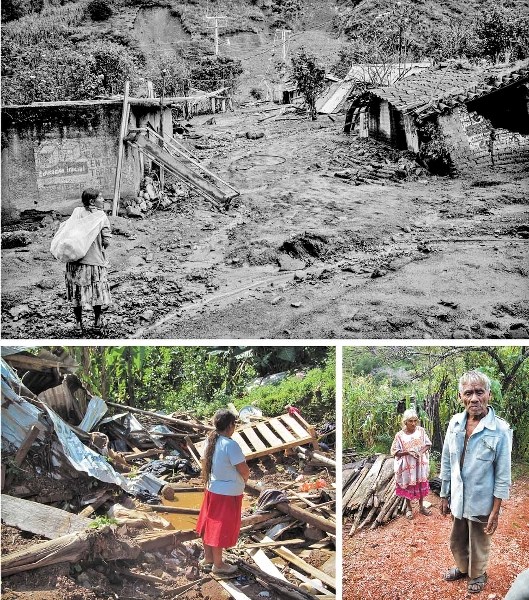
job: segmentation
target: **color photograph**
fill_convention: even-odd
[[[529,381],[529,350],[522,346],[451,347],[381,346],[343,349],[343,600],[360,600],[366,598],[418,598],[425,600],[462,598],[483,593],[489,598],[521,599],[527,597],[529,570],[529,468],[529,415],[526,405]]]

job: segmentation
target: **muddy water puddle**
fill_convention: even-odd
[[[162,503],[164,506],[173,507],[184,509],[192,509],[199,510],[204,496],[204,492],[176,492],[173,500],[162,498]],[[198,514],[189,514],[171,513],[159,513],[162,517],[170,522],[176,530],[186,530],[195,528],[198,518]]]
[[[168,513],[161,512],[158,514],[171,523],[176,530],[194,530],[198,519],[198,511],[200,509],[204,496],[204,492],[200,491],[194,492],[176,492],[173,500],[162,498],[162,505],[169,507],[173,507],[185,510],[190,509],[197,512],[197,514],[189,514],[166,512]],[[243,510],[249,507],[252,504],[244,497],[242,505]]]

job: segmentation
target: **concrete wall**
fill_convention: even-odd
[[[466,106],[461,106],[447,114],[439,116],[438,122],[451,156],[455,168],[460,171],[475,167],[516,164],[529,161],[529,135],[527,135],[501,128],[493,128],[490,122],[483,116],[475,112],[468,112]]]
[[[29,210],[68,212],[79,204],[82,191],[89,187],[98,187],[109,200],[113,195],[121,119],[122,105],[120,101],[96,101],[76,104],[53,103],[36,106],[6,107],[2,109],[2,218],[8,221],[15,220],[22,211]],[[121,196],[137,194],[142,174],[136,151],[125,145],[121,186]],[[149,119],[148,109],[132,107],[129,124],[135,128]],[[172,126],[168,109],[169,120],[163,118],[169,127],[165,131],[172,134]],[[157,121],[152,114],[152,124]]]

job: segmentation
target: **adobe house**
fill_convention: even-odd
[[[528,101],[529,63],[525,62],[521,67],[491,67],[485,70],[457,65],[441,66],[406,78],[394,85],[370,90],[355,99],[349,109],[344,130],[347,134],[356,124],[360,137],[372,137],[391,144],[399,149],[409,150],[419,154],[427,161],[432,140],[444,154],[450,170],[462,172],[477,167],[514,164],[529,161],[529,116]]]
[[[123,103],[120,98],[90,101],[66,101],[2,107],[2,158],[1,162],[2,182],[2,219],[6,222],[17,220],[22,211],[34,210],[69,213],[80,201],[82,191],[89,187],[99,188],[108,200],[113,197]],[[155,99],[130,98],[129,128],[145,127],[148,122],[157,130],[160,123],[160,102]],[[138,194],[142,174],[142,161],[137,152],[125,144],[121,183],[121,197]],[[163,129],[166,134],[173,134],[171,107],[165,106],[163,110]]]
[[[330,82],[326,89],[320,96],[316,102],[316,108],[319,113],[328,114],[343,111],[356,95],[363,92],[368,87],[376,87],[393,85],[397,81],[431,67],[431,62],[410,63],[406,62],[400,63],[386,63],[363,63],[353,64],[342,80],[331,75],[326,75],[326,80]]]

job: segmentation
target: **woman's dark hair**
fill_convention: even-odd
[[[85,207],[89,207],[91,201],[96,199],[100,195],[100,191],[94,188],[88,188],[82,192],[82,202]]]
[[[236,416],[230,411],[226,409],[220,409],[215,414],[213,420],[213,424],[215,427],[215,431],[213,431],[209,434],[204,459],[205,466],[203,475],[204,477],[206,486],[210,480],[213,457],[217,440],[220,434],[226,430],[230,426],[236,422]]]

